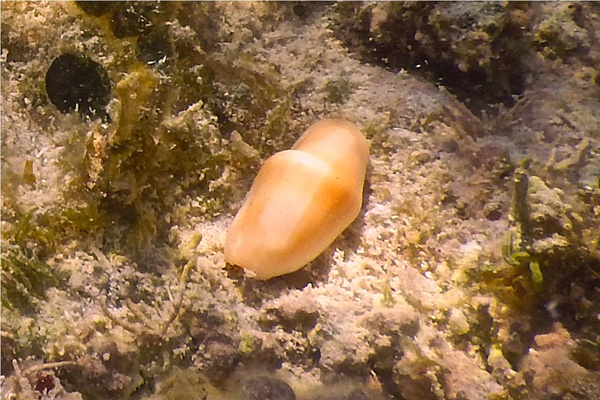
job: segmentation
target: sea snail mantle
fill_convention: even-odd
[[[359,214],[362,201],[362,194],[369,154],[368,144],[362,132],[350,122],[338,119],[326,119],[313,124],[298,140],[291,149],[277,153],[264,162],[242,206],[228,231],[225,243],[225,259],[227,263],[242,267],[259,279],[266,279],[296,271],[315,258],[328,247]]]

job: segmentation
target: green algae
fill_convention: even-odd
[[[2,247],[2,305],[12,310],[18,309],[24,311],[32,309],[44,296],[45,291],[50,287],[58,286],[64,281],[64,277],[52,270],[45,261],[48,255],[53,252],[58,239],[45,222],[43,215],[36,214],[38,208],[34,208],[23,215],[18,216],[10,229],[3,230]]]
[[[322,90],[324,91],[326,100],[332,103],[341,104],[345,102],[352,93],[354,89],[352,85],[348,80],[344,78],[340,78],[340,79],[328,81],[325,85]]]
[[[589,291],[600,276],[597,270],[600,265],[595,243],[590,237],[598,230],[590,226],[583,228],[581,217],[574,211],[581,208],[581,204],[571,199],[567,202],[565,193],[557,188],[553,188],[529,170],[530,163],[527,159],[515,171],[510,217],[511,227],[507,230],[502,247],[502,254],[505,264],[490,264],[480,270],[487,285],[516,310],[534,310],[544,306],[552,313],[557,313],[552,307],[557,297],[575,287],[582,292],[582,298],[594,298],[594,293]],[[580,304],[572,304],[574,308],[579,310],[578,319],[591,318],[590,310]]]

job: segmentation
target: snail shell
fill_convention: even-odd
[[[315,258],[328,247],[359,214],[362,201],[362,194],[369,154],[368,144],[360,130],[350,122],[337,119],[326,119],[313,124],[298,140],[290,150],[282,151],[267,159],[258,174],[242,206],[229,229],[225,244],[225,259],[228,263],[242,267],[259,279],[266,279],[296,271]]]

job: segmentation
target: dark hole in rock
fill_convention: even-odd
[[[293,11],[296,16],[302,19],[306,18],[310,15],[310,11],[309,7],[306,3],[302,2],[295,4],[292,8]]]
[[[333,1],[317,0],[319,1],[308,1],[302,0],[304,1],[279,2],[286,5],[291,6],[291,10],[296,19],[301,22],[305,22],[316,13],[336,3]]]
[[[172,60],[173,54],[173,48],[169,36],[168,29],[164,28],[153,29],[138,38],[136,50],[136,58],[141,61],[149,65],[162,66],[169,65]]]
[[[154,10],[152,2],[148,4],[137,2],[125,2],[123,8],[116,9],[110,18],[110,28],[114,35],[120,39],[132,36],[136,36],[145,32],[152,26],[151,15]]]
[[[96,17],[98,17],[108,13],[113,7],[117,3],[113,1],[75,1],[78,7],[87,14]]]
[[[502,218],[503,214],[501,206],[501,204],[494,202],[490,202],[492,203],[487,203],[484,207],[484,216],[490,221],[496,221]]]
[[[55,388],[55,384],[54,379],[51,375],[49,375],[42,373],[38,373],[35,386],[35,390],[43,394],[47,394]]]
[[[52,63],[46,74],[45,81],[46,91],[51,102],[63,113],[67,113],[77,110],[81,114],[91,118],[100,117],[110,120],[105,108],[110,99],[111,85],[107,73],[101,65],[87,57],[66,53],[56,58]]]

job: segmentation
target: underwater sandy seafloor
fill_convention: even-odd
[[[600,399],[600,3],[304,3],[202,3],[2,2],[2,399],[462,399]],[[325,117],[347,118],[362,129],[372,148],[361,214],[321,256],[300,271],[266,281],[254,280],[223,261],[225,233],[264,159],[289,147],[310,124]]]

